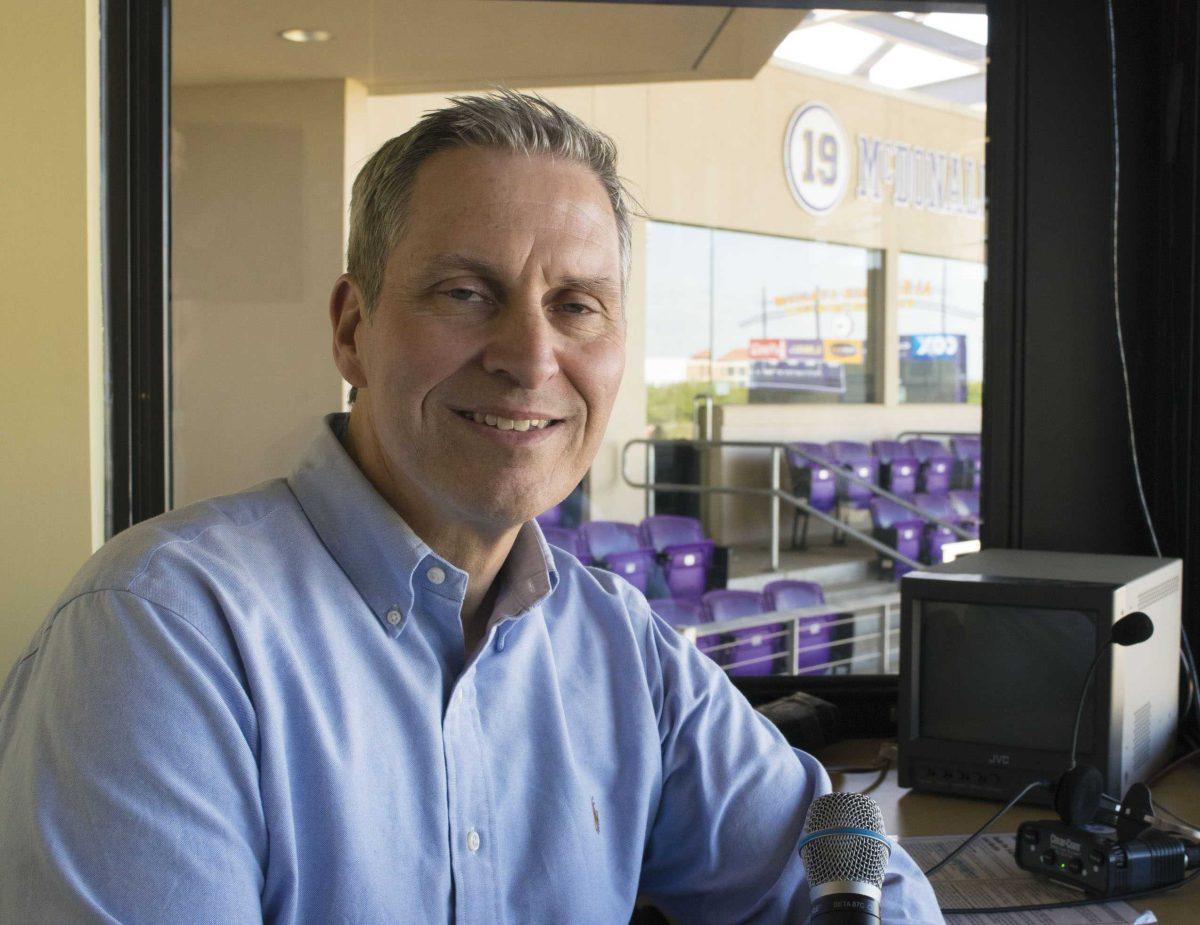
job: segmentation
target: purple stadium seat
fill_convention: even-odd
[[[889,440],[878,440],[871,444],[872,451],[879,461],[880,467],[881,484],[894,494],[909,497],[917,491],[919,463],[910,446],[899,441]]]
[[[878,462],[865,444],[851,441],[835,441],[828,444],[828,449],[833,461],[839,466],[874,484],[878,484]],[[861,484],[838,476],[837,481],[837,493],[839,500],[857,509],[865,508],[873,495],[869,488]]]
[[[956,474],[953,487],[962,489],[979,490],[982,470],[982,458],[980,438],[976,436],[951,437],[950,443],[953,454],[957,462],[956,467]]]
[[[979,491],[965,490],[950,491],[948,496],[955,515],[960,525],[978,537],[980,520],[979,513]]]
[[[796,655],[797,674],[828,673],[828,667],[816,668],[827,664],[830,659],[829,645],[832,639],[832,622],[836,615],[832,613],[803,618],[799,623],[797,637],[799,650]],[[817,583],[796,580],[778,580],[767,584],[762,591],[769,610],[778,611],[801,608],[825,603],[822,587]]]
[[[730,675],[767,675],[777,673],[783,668],[783,658],[779,655],[786,650],[786,642],[782,635],[783,625],[772,624],[731,634],[739,642],[723,652],[724,658],[715,658],[721,664],[734,666],[727,669]],[[717,590],[708,592],[701,599],[706,622],[714,622],[761,614],[769,611],[762,595],[757,592],[741,590]],[[754,659],[753,663],[737,665]],[[764,638],[773,634],[780,634],[770,638]]]
[[[654,549],[663,568],[667,587],[673,598],[698,598],[707,589],[708,573],[713,560],[714,542],[705,537],[703,527],[698,519],[679,515],[654,515],[643,520],[639,527],[643,545]]]
[[[938,564],[942,562],[942,548],[948,543],[956,542],[961,538],[947,528],[928,521],[923,527],[921,561],[931,564]],[[913,502],[930,515],[944,521],[957,522],[958,517],[948,496],[943,494],[918,494]]]
[[[833,510],[836,505],[836,484],[832,468],[801,455],[797,450],[807,452],[823,459],[828,459],[828,450],[821,444],[799,442],[789,445],[787,452],[787,462],[791,476],[792,494],[804,500],[815,509],[827,513]],[[793,508],[792,546],[797,547],[797,528],[803,518],[803,529],[798,548],[806,547],[810,515],[798,508]]]
[[[908,440],[908,444],[920,465],[918,485],[920,492],[927,494],[944,495],[951,487],[955,464],[954,456],[940,441],[924,439]]]
[[[919,516],[887,498],[875,497],[869,503],[873,526],[873,535],[877,539],[911,559],[919,560],[921,551],[924,522]],[[893,563],[893,575],[898,578],[912,568],[896,559]]]
[[[593,561],[587,550],[583,537],[576,529],[558,526],[542,526],[542,531],[548,543],[572,554],[584,565],[591,565]]]
[[[608,521],[590,521],[580,525],[590,555],[595,564],[620,575],[644,593],[647,589],[656,567],[655,552],[642,544],[637,527],[632,524]]]
[[[564,505],[562,502],[536,516],[537,522],[544,527],[557,527],[562,525],[564,517]]]
[[[644,519],[639,526],[640,533],[643,544],[660,552],[664,552],[675,546],[700,545],[705,547],[704,566],[708,566],[712,560],[713,541],[706,537],[703,526],[697,518],[678,515],[653,515]]]

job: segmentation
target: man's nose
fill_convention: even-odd
[[[483,364],[486,371],[505,374],[519,387],[529,390],[537,389],[552,379],[558,372],[557,350],[559,337],[547,308],[532,301],[523,301],[506,304],[494,319],[483,357]]]

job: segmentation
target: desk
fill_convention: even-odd
[[[1002,805],[987,801],[922,793],[899,787],[895,769],[891,769],[869,794],[881,807],[887,833],[901,836],[942,835],[967,835],[984,823]],[[1156,801],[1193,822],[1200,821],[1200,757],[1171,772],[1151,788]],[[1141,900],[1131,900],[1129,904],[1140,911],[1152,909],[1163,925],[1188,925],[1200,922],[1200,882],[1199,878],[1187,886],[1162,895]],[[826,766],[866,766],[873,763],[880,747],[880,740],[846,740],[821,750],[815,754]],[[990,831],[1014,834],[1020,822],[1053,817],[1053,811],[1047,808],[1018,805],[1002,817]],[[860,792],[871,785],[878,774],[832,774],[834,790]],[[947,922],[966,921],[964,917],[954,916]]]

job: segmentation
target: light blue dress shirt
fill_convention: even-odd
[[[824,771],[749,707],[718,668],[658,617],[626,582],[547,546],[535,523],[524,526],[502,573],[502,590],[484,640],[468,660],[459,616],[468,577],[419,540],[362,475],[337,439],[345,418],[333,415],[291,477],[161,516],[115,537],[84,566],[13,669],[0,695],[0,922],[245,923],[626,923],[639,893],[684,923],[803,922],[809,891],[796,849],[808,803],[830,787]],[[907,854],[895,848],[882,902],[888,922],[941,922],[932,891]]]

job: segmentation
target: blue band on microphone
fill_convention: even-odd
[[[798,845],[797,851],[801,849],[810,842],[823,837],[835,835],[849,835],[865,837],[879,842],[885,846],[890,858],[891,844],[887,838],[876,831],[863,828],[851,827],[840,827],[818,830],[802,838]]]

